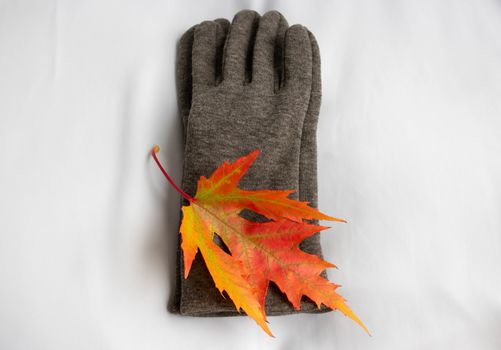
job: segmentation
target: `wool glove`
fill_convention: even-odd
[[[316,129],[321,98],[320,59],[318,46],[314,37],[306,28],[296,25],[289,28],[286,20],[279,12],[271,11],[261,17],[253,11],[241,11],[235,17],[231,25],[224,19],[203,22],[187,31],[179,43],[176,69],[178,97],[185,139],[185,160],[182,187],[190,196],[195,194],[197,181],[201,175],[209,176],[225,159],[233,160],[257,148],[263,151],[239,185],[245,189],[294,189],[298,191],[296,198],[309,202],[315,208],[317,203]],[[176,293],[170,309],[186,315],[201,316],[239,315],[231,301],[224,298],[215,287],[200,255],[194,261],[188,279],[184,279],[182,253],[179,249]],[[266,301],[266,314],[278,315],[296,312],[286,298],[274,284],[270,284]],[[300,247],[307,253],[322,255],[318,234],[303,241]],[[325,306],[320,309],[306,297],[302,303],[301,312],[330,311]]]

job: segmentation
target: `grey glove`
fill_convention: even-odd
[[[225,160],[234,160],[258,148],[263,151],[239,185],[245,189],[293,189],[298,191],[296,198],[317,205],[317,180],[316,129],[321,98],[320,59],[317,42],[312,34],[302,26],[296,25],[289,27],[284,17],[274,10],[260,17],[255,11],[244,10],[235,16],[231,25],[224,19],[203,22],[187,31],[181,39],[178,50],[177,73],[178,100],[183,122],[185,141],[185,158],[182,188],[194,197],[198,179],[203,175],[208,176]],[[179,245],[177,280],[175,297],[170,307],[172,311],[194,316],[215,316],[240,315],[230,300],[224,298],[216,288],[199,254],[194,261],[188,279],[183,278],[184,265]],[[270,284],[266,301],[266,313],[271,316],[296,312],[287,299],[274,284]],[[303,242],[300,248],[311,254],[322,255],[319,237],[317,233]],[[309,299],[303,298],[301,312],[330,311],[324,306],[320,310]]]

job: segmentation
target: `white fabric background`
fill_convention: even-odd
[[[364,349],[501,349],[501,2],[497,1],[215,1],[201,0],[83,1],[0,1],[0,346],[1,350],[34,349]],[[230,18],[242,8],[281,10],[291,23],[306,24],[317,36],[322,52],[324,93],[319,132],[320,207],[323,211],[350,220],[348,225],[337,224],[322,236],[326,259],[340,266],[328,275],[343,286],[340,290],[374,335],[370,338],[354,323],[338,313],[269,318],[276,339],[269,338],[248,318],[185,318],[165,311],[174,275],[176,231],[179,199],[147,155],[155,142],[163,148],[160,157],[179,183],[182,162],[181,129],[176,106],[174,72],[176,42],[185,29],[205,19]]]

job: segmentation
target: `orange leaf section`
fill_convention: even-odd
[[[306,296],[315,302],[319,308],[323,304],[333,309],[337,309],[355,321],[368,333],[368,330],[336,291],[338,286],[319,275],[324,269],[336,266],[314,255],[308,254],[299,249],[300,242],[318,232],[327,229],[327,227],[310,224],[304,220],[318,220],[345,221],[324,214],[302,202],[288,198],[293,191],[271,190],[261,190],[251,191],[239,189],[237,185],[259,154],[259,149],[231,163],[226,161],[208,178],[202,176],[199,181],[196,195],[189,206],[182,206],[183,218],[180,230],[182,237],[182,248],[184,257],[185,277],[188,276],[194,257],[199,249],[218,290],[226,292],[238,310],[242,309],[271,336],[271,332],[267,326],[264,303],[269,284],[272,280],[287,297],[293,306],[299,310],[301,298]],[[251,222],[239,215],[245,208],[267,217],[270,221],[262,223]],[[214,243],[214,234],[219,235],[230,251],[231,255]]]

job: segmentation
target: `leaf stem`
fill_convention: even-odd
[[[195,202],[195,199],[190,196],[180,188],[178,187],[174,181],[169,175],[164,168],[158,159],[156,154],[160,151],[160,146],[156,145],[152,148],[151,154],[160,170],[169,182],[173,188],[187,200],[190,202]]]

